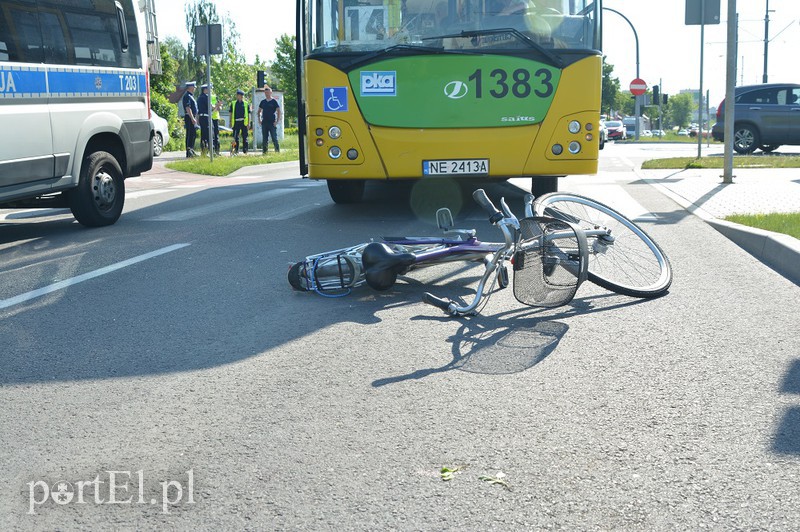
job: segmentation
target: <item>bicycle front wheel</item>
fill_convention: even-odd
[[[654,240],[635,223],[617,211],[595,200],[575,194],[556,192],[539,197],[534,203],[534,212],[540,216],[548,216],[578,224],[584,230],[606,229],[611,231],[608,235],[598,236],[588,235],[589,253],[588,279],[598,285],[614,292],[634,297],[653,298],[665,294],[672,282],[672,268],[666,255]]]

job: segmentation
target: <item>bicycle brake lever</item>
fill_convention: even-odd
[[[534,195],[529,193],[524,196],[525,214],[526,218],[534,217],[533,209],[532,205],[535,198]]]

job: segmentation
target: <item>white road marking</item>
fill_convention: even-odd
[[[189,243],[176,244],[135,257],[74,277],[10,298],[4,300],[0,300],[0,309],[4,309],[24,302],[68,287],[112,272],[123,268],[170,252],[189,246]]]
[[[34,209],[18,210],[5,214],[0,214],[0,220],[7,220],[24,219],[46,217],[72,214],[68,208],[45,208],[43,209]]]
[[[126,199],[133,199],[169,192],[173,192],[175,189],[167,188],[163,188],[159,189],[148,189],[129,192],[125,194]]]
[[[248,220],[269,221],[286,220],[290,218],[319,208],[322,204],[316,203],[312,204],[309,204],[293,208],[266,216],[252,217],[245,218]]]
[[[205,205],[172,212],[147,219],[146,221],[183,221],[218,212],[234,208],[239,206],[285,195],[297,191],[289,189],[274,189],[226,200],[212,203]]]

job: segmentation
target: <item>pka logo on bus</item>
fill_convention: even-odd
[[[360,73],[361,79],[361,96],[375,95],[386,96],[396,96],[396,71],[363,71]]]

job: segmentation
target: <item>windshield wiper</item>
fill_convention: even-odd
[[[402,43],[404,44],[398,44],[379,50],[373,52],[366,55],[362,56],[351,62],[342,66],[343,70],[347,71],[352,69],[357,66],[370,62],[375,59],[384,55],[388,55],[396,51],[411,51],[423,53],[450,53],[445,51],[443,46],[438,47],[413,45]]]
[[[550,64],[560,69],[565,65],[560,57],[538,43],[525,34],[514,28],[507,27],[505,28],[497,28],[481,30],[464,30],[458,33],[433,37],[423,38],[423,40],[433,39],[456,38],[468,38],[489,35],[508,34],[512,35],[540,53],[547,58]]]

